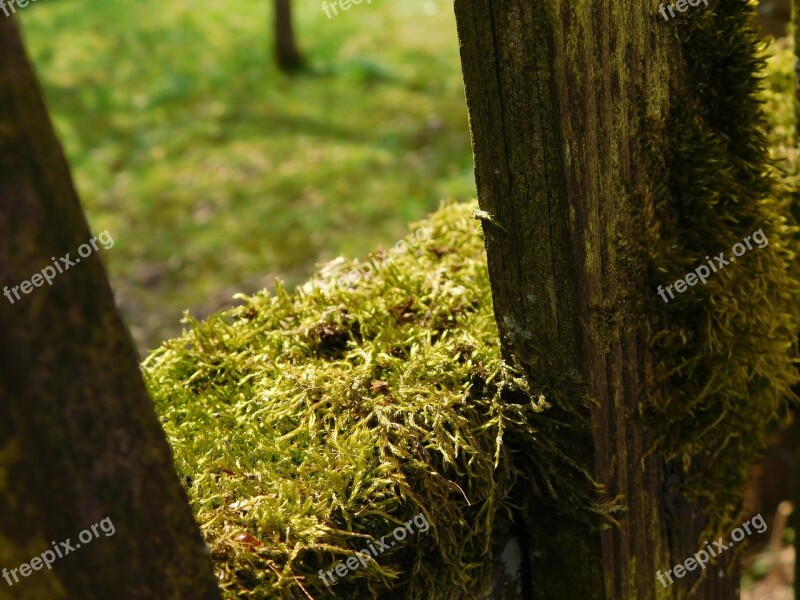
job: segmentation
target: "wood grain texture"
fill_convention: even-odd
[[[645,251],[641,244],[651,186],[663,176],[648,147],[653,123],[666,120],[672,86],[682,86],[679,42],[656,18],[656,8],[608,1],[510,0],[456,0],[455,5],[471,130],[480,209],[492,217],[483,221],[495,313],[506,359],[522,364],[533,387],[557,402],[553,417],[565,423],[559,442],[606,487],[599,499],[610,500],[621,494],[628,511],[619,528],[597,532],[566,516],[562,506],[537,500],[528,515],[528,563],[521,576],[530,580],[526,597],[549,599],[637,599],[685,597],[693,581],[689,576],[665,590],[655,577],[658,570],[665,571],[694,553],[704,519],[683,497],[669,495],[664,462],[654,455],[644,457],[653,435],[635,420],[649,375],[649,356],[640,332],[641,317],[636,308],[643,293],[641,283]],[[737,598],[738,577],[710,577],[693,598]]]

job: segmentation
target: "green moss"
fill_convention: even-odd
[[[707,535],[726,534],[738,515],[746,468],[759,458],[768,424],[784,415],[797,376],[794,366],[798,295],[796,228],[790,214],[791,197],[770,156],[769,141],[786,136],[786,99],[773,88],[770,102],[780,109],[770,125],[764,117],[760,76],[764,67],[764,44],[757,38],[754,7],[746,1],[717,2],[712,10],[699,12],[677,25],[686,58],[690,93],[675,89],[662,152],[665,184],[656,190],[648,239],[652,267],[648,281],[652,294],[647,345],[653,350],[655,363],[649,405],[642,411],[660,434],[655,448],[684,467],[683,492],[700,502],[709,518]],[[732,245],[760,228],[768,238],[769,246],[754,249],[691,289],[665,304],[655,293],[656,286],[670,284],[721,251],[730,257]]]
[[[433,237],[405,253],[389,252],[375,274],[360,279],[349,289],[338,289],[334,282],[353,266],[338,259],[295,295],[279,288],[273,297],[266,292],[244,299],[245,305],[216,315],[203,323],[188,319],[192,329],[155,352],[144,364],[148,380],[198,519],[229,597],[305,598],[302,588],[318,598],[327,590],[316,574],[364,547],[366,539],[383,535],[422,511],[432,527],[380,555],[369,567],[352,572],[332,590],[341,598],[450,598],[459,593],[471,599],[488,583],[496,522],[510,508],[508,495],[519,473],[511,461],[511,445],[532,455],[529,475],[540,493],[568,498],[580,512],[598,509],[571,491],[573,467],[546,436],[537,433],[539,415],[548,405],[542,396],[528,393],[524,381],[502,365],[491,302],[482,237],[470,204],[445,207],[423,224]],[[243,532],[254,538],[236,541]]]

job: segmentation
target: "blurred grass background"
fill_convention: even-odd
[[[442,198],[467,199],[475,196],[469,137],[452,3],[445,0],[372,1],[328,19],[318,2],[294,1],[296,32],[310,70],[294,77],[279,73],[272,58],[272,1],[262,0],[232,4],[200,0],[46,0],[19,10],[29,50],[44,87],[49,108],[72,166],[80,196],[95,231],[109,230],[117,244],[104,254],[115,292],[142,355],[181,330],[181,314],[186,308],[199,317],[234,303],[231,295],[272,286],[276,276],[292,286],[303,282],[318,263],[343,255],[361,256],[381,245],[390,246],[406,234],[407,224],[436,208]]]

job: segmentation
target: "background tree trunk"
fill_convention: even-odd
[[[173,468],[170,451],[142,381],[134,346],[118,313],[100,257],[95,253],[77,262],[77,248],[92,238],[72,183],[67,162],[53,130],[14,18],[0,19],[0,286],[16,286],[68,252],[75,265],[12,304],[3,296],[0,305],[0,568],[14,569],[69,537],[75,549],[54,563],[52,570],[42,569],[22,578],[8,591],[6,581],[0,578],[0,597],[26,599],[156,599],[219,599],[212,565]],[[78,533],[108,517],[116,530],[111,537],[103,533],[79,549]]]
[[[573,458],[590,467],[595,480],[608,486],[601,501],[622,495],[628,511],[619,528],[596,532],[569,514],[570,497],[555,505],[539,501],[530,509],[520,546],[526,554],[521,568],[523,598],[617,600],[686,597],[700,569],[664,589],[655,576],[697,552],[705,520],[699,509],[669,487],[681,483],[682,470],[652,454],[643,459],[654,435],[633,419],[641,407],[645,385],[651,376],[648,350],[632,326],[644,322],[637,306],[650,289],[642,290],[640,255],[634,250],[651,205],[649,193],[664,177],[649,145],[655,127],[669,115],[672,89],[687,85],[681,62],[681,50],[670,24],[662,22],[652,5],[624,5],[609,1],[580,4],[557,0],[455,0],[455,6],[474,149],[476,180],[486,242],[495,313],[506,360],[520,363],[534,387],[557,405],[550,414],[561,424],[561,442]],[[713,572],[690,598],[738,598],[738,572],[721,576],[727,555],[714,562]]]
[[[296,42],[293,25],[292,14],[291,0],[275,0],[275,23],[276,57],[279,68],[284,71],[295,71],[302,67],[303,63],[303,59]]]

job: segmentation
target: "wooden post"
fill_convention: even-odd
[[[454,0],[473,143],[477,187],[497,321],[506,360],[523,366],[532,386],[555,404],[550,415],[564,426],[554,429],[561,445],[607,489],[598,498],[606,502],[621,494],[627,512],[619,527],[596,532],[570,514],[570,497],[556,503],[535,499],[519,544],[525,554],[520,574],[523,597],[566,600],[606,599],[615,600],[685,597],[698,573],[691,573],[677,585],[660,585],[657,575],[695,554],[705,521],[699,509],[669,487],[681,483],[682,470],[654,454],[644,455],[654,436],[636,419],[651,372],[650,358],[641,333],[643,295],[656,293],[641,286],[643,248],[638,246],[652,206],[651,191],[664,180],[648,143],[654,137],[651,128],[669,113],[673,87],[682,85],[679,43],[653,6],[605,1],[577,3],[564,0]],[[716,576],[726,566],[724,556],[691,598],[736,598],[738,575]]]

